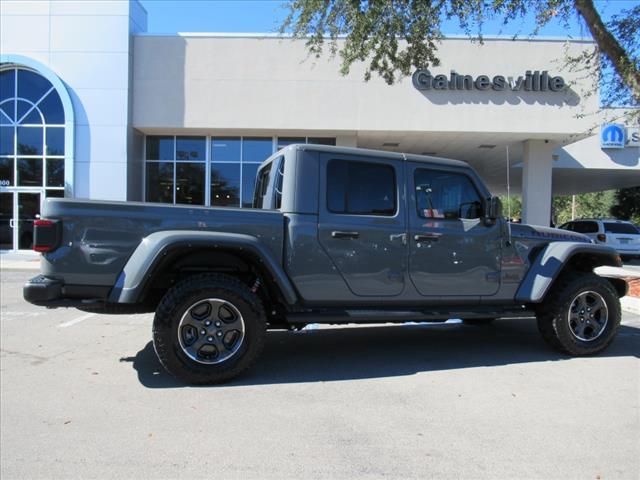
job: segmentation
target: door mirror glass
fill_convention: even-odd
[[[491,196],[488,202],[487,213],[486,217],[490,220],[496,220],[502,216],[502,204],[498,196]]]

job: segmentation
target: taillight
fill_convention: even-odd
[[[33,250],[39,252],[44,253],[53,251],[58,247],[60,239],[60,232],[61,222],[57,220],[41,219],[36,219],[34,222],[34,233]]]
[[[604,234],[597,234],[597,240],[601,242],[606,243],[606,235]]]

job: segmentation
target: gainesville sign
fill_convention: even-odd
[[[460,74],[452,70],[448,76],[442,74],[432,75],[428,69],[420,69],[415,71],[412,77],[413,86],[419,90],[451,90],[456,91],[473,90],[486,91],[490,90],[497,91],[524,91],[543,92],[547,91],[558,92],[564,89],[566,84],[562,77],[549,75],[548,71],[526,71],[524,75],[517,77],[498,75],[491,77],[487,75],[480,75],[476,77]]]

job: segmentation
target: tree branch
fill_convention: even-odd
[[[601,52],[611,61],[614,68],[625,84],[629,86],[635,99],[640,101],[640,72],[631,60],[629,56],[617,40],[605,26],[600,16],[596,10],[592,0],[574,0],[574,4],[577,11],[586,23]]]

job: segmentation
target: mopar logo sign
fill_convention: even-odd
[[[610,124],[604,125],[601,129],[601,148],[614,148],[621,149],[625,147],[626,139],[626,129],[624,125],[616,124]]]

